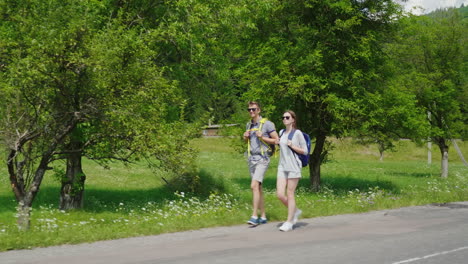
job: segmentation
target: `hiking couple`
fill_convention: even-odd
[[[270,162],[270,156],[274,153],[274,148],[279,146],[280,152],[280,156],[277,175],[277,197],[288,209],[288,217],[278,230],[285,231],[291,231],[296,223],[302,212],[301,210],[296,207],[295,196],[295,191],[301,176],[301,172],[302,166],[299,157],[300,154],[308,154],[309,152],[303,133],[297,133],[296,120],[296,114],[292,111],[288,110],[283,113],[282,119],[285,129],[280,131],[280,136],[276,131],[274,123],[264,118],[260,115],[261,111],[261,107],[258,102],[252,101],[248,103],[248,110],[251,120],[247,123],[246,130],[243,136],[248,145],[247,156],[248,154],[248,163],[251,179],[251,186],[253,198],[253,209],[251,218],[246,222],[254,226],[267,223],[262,188],[262,183]]]

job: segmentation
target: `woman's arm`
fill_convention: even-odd
[[[292,141],[291,144],[288,144],[289,147],[294,151],[299,154],[305,154],[306,150],[305,152],[305,149],[300,147],[300,146],[292,144]]]
[[[299,154],[306,154],[307,148],[305,140],[303,135],[301,131],[299,130],[297,130],[292,141],[288,142],[288,146],[294,151]]]

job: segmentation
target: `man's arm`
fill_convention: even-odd
[[[269,137],[265,137],[263,135],[261,139],[266,143],[269,144],[276,144],[276,143],[279,138],[278,134],[275,130],[269,133]]]

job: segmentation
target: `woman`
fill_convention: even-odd
[[[296,207],[295,196],[295,191],[301,176],[302,163],[296,153],[303,154],[308,152],[306,142],[302,133],[296,126],[296,115],[293,111],[289,110],[282,115],[283,124],[287,128],[280,131],[280,139],[276,141],[280,148],[280,156],[277,177],[277,196],[282,203],[288,208],[288,216],[287,221],[283,223],[279,230],[284,231],[291,231],[296,223],[302,211]]]

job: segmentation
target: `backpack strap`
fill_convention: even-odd
[[[292,140],[295,132],[296,130],[297,129],[292,129],[290,133],[288,135],[288,140]]]
[[[288,140],[292,140],[293,137],[296,130],[295,129],[291,129],[293,130],[288,134]],[[280,137],[284,134],[285,130],[286,129],[282,129],[281,131],[280,129],[280,133],[279,135]]]
[[[262,118],[259,123],[260,123],[259,127],[257,128],[249,129],[249,131],[262,131],[262,130],[264,123],[269,119],[265,118]],[[271,151],[270,145],[266,143],[263,139],[259,138],[258,139]],[[250,149],[250,136],[248,139],[247,145],[248,143],[248,154],[249,158],[251,156]],[[260,145],[261,155],[264,156],[264,151],[262,147]]]

